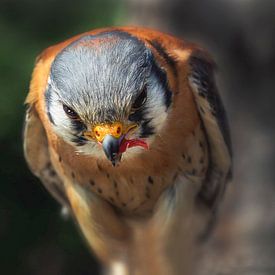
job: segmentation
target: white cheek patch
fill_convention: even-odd
[[[150,125],[154,128],[155,132],[160,132],[163,127],[166,120],[167,116],[168,115],[166,110],[167,108],[165,104],[165,93],[164,89],[160,84],[158,80],[154,77],[153,77],[149,80],[151,80],[150,87],[150,91],[148,94],[147,102],[146,103],[148,107],[148,112],[145,117],[147,118],[145,119],[151,119]]]
[[[83,145],[77,146],[77,143],[72,141],[77,138],[75,135],[70,118],[65,113],[63,108],[63,104],[58,94],[58,90],[51,81],[50,78],[48,82],[51,87],[50,102],[49,111],[54,123],[52,125],[55,133],[65,141],[70,144],[74,147],[77,154],[91,155],[98,157],[105,157],[102,149],[97,143],[92,141],[88,141]]]
[[[57,88],[51,80],[49,77],[48,84],[51,90],[50,92],[50,96],[48,110],[53,121],[53,128],[56,134],[62,138],[67,142],[71,144],[76,145],[71,141],[75,138],[70,118],[68,118],[68,117],[64,111],[62,101],[60,100],[59,93]]]
[[[53,119],[54,123],[53,127],[57,134],[61,136],[65,139],[67,140],[68,138],[71,139],[72,137],[71,130],[72,132],[71,126],[71,122],[70,120],[65,113],[63,109],[63,106],[59,99],[59,98],[55,92],[53,91],[51,95],[51,104],[49,110],[49,111]]]

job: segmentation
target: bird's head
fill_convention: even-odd
[[[56,133],[67,142],[75,146],[79,152],[100,157],[103,151],[106,156],[114,165],[120,160],[123,153],[127,151],[127,155],[142,153],[142,149],[148,149],[165,124],[168,108],[171,102],[171,93],[167,84],[166,74],[158,65],[150,49],[140,40],[124,32],[115,31],[92,36],[90,35],[82,37],[68,46],[59,53],[52,64],[47,89],[45,96],[47,113]]]

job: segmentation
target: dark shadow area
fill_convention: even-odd
[[[0,126],[0,179],[1,183],[0,192],[0,274],[41,275],[45,274],[58,275],[82,275],[99,274],[99,268],[72,220],[64,220],[61,216],[60,207],[50,196],[38,180],[31,174],[24,160],[22,146],[22,131],[25,108],[23,104],[27,92],[32,71],[36,56],[44,49],[49,46],[73,35],[95,28],[116,24],[120,20],[121,6],[118,1],[97,1],[47,0],[43,1],[25,0],[0,0],[0,31],[1,35],[0,52]]]
[[[229,116],[233,141],[234,161],[234,178],[228,189],[218,225],[213,237],[206,246],[203,262],[199,275],[219,274],[224,275],[271,275],[275,274],[275,248],[275,175],[274,171],[275,151],[274,103],[275,99],[274,89],[275,85],[275,2],[271,0],[229,1],[210,0],[204,1],[196,0],[144,1],[129,0],[129,6],[131,23],[154,27],[198,43],[212,53],[217,64],[217,79],[219,88]]]

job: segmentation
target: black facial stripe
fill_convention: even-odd
[[[140,108],[142,109],[139,109],[133,113],[129,116],[129,120],[133,122],[139,122],[143,120],[144,118],[145,111],[144,108]]]
[[[161,84],[164,89],[165,104],[167,109],[168,109],[171,104],[172,100],[172,93],[170,89],[169,88],[166,72],[158,66],[155,62],[156,61],[152,61],[152,73],[154,73],[159,80]]]
[[[78,120],[71,120],[71,124],[73,129],[76,133],[79,133],[85,130],[86,129],[87,129],[84,123]]]
[[[147,119],[149,120],[145,120],[141,125],[141,130],[140,137],[143,138],[147,138],[155,133],[154,127],[151,124],[150,126],[151,119]]]
[[[147,40],[150,44],[158,53],[166,62],[171,68],[173,72],[174,75],[177,76],[177,68],[176,61],[170,56],[168,54],[162,45],[156,40],[151,40],[153,41]]]
[[[77,146],[82,146],[86,144],[87,143],[87,139],[81,136],[80,137],[76,136],[75,137],[71,139],[71,142],[75,143]]]
[[[50,84],[49,86],[45,93],[45,97],[46,109],[48,117],[50,121],[53,125],[56,125],[50,112],[50,107],[49,109],[52,100],[50,90]]]
[[[142,138],[146,138],[155,133],[155,131],[154,127],[151,126],[150,123],[152,121],[151,117],[150,119],[146,119],[145,116],[147,112],[146,108],[141,108],[134,113],[129,116],[129,120],[140,124],[141,130],[140,137]]]
[[[86,125],[80,121],[78,120],[71,120],[71,125],[75,133],[79,134],[80,133],[87,129]],[[71,141],[77,145],[78,146],[82,146],[86,144],[87,143],[87,139],[85,137],[81,136],[75,136]]]

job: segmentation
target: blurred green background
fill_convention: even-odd
[[[96,261],[91,255],[77,228],[70,219],[65,220],[61,217],[60,208],[34,176],[29,171],[24,160],[22,149],[22,128],[24,117],[24,100],[27,93],[35,58],[46,47],[79,33],[99,27],[129,24],[142,25],[159,29],[201,44],[212,53],[218,65],[217,80],[229,117],[231,126],[234,152],[234,180],[229,186],[223,206],[220,212],[220,219],[213,236],[205,246],[205,254],[200,260],[202,266],[200,275],[275,275],[275,169],[275,129],[274,125],[275,79],[275,0],[95,0],[0,0],[0,275],[86,275],[99,274],[99,268]]]
[[[51,0],[40,1],[24,0],[16,1],[15,0],[0,1],[0,103],[0,187],[0,274],[6,275],[13,274],[64,274],[69,275],[78,274],[98,274],[98,268],[96,262],[90,255],[85,243],[72,221],[61,218],[59,206],[48,194],[40,183],[29,171],[24,160],[22,149],[22,129],[25,108],[23,103],[28,91],[29,83],[36,56],[45,48],[78,33],[95,28],[104,26],[122,24],[123,20],[123,7],[119,1],[109,1],[61,0],[57,1]]]

